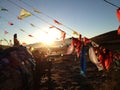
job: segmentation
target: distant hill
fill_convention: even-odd
[[[114,30],[109,32],[96,36],[91,38],[91,40],[102,46],[103,46],[111,50],[120,50],[120,35],[117,34],[117,30]]]

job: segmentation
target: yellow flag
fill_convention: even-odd
[[[21,9],[19,18],[22,19],[32,15],[30,12],[24,9]]]
[[[75,31],[73,31],[74,36],[75,35],[79,35],[79,33]]]

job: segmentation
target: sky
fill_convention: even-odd
[[[49,28],[52,26],[56,26],[56,27],[61,29],[62,30],[66,33],[66,38],[69,37],[75,37],[77,36],[73,35],[73,31],[76,31],[84,37],[90,38],[99,35],[113,30],[117,30],[119,25],[118,19],[116,15],[116,11],[117,7],[115,7],[107,3],[103,0],[0,0],[0,8],[1,8],[7,9],[7,11],[3,10],[0,11],[0,40],[6,39],[9,42],[11,39],[13,44],[13,36],[16,32],[19,40],[21,44],[22,43],[30,44],[43,41],[50,41],[60,39],[60,31],[55,29],[56,28]],[[21,9],[24,9],[32,13],[32,15],[21,20],[16,17],[20,16]],[[106,0],[108,1],[120,7],[120,0]],[[56,20],[63,24],[59,25],[53,22],[53,20]],[[32,9],[36,9],[40,11],[40,13],[32,11],[34,10]],[[1,42],[0,43],[1,44],[9,44],[5,41]],[[8,22],[13,23],[13,25],[9,25]],[[6,31],[9,33],[5,34],[5,32]],[[32,37],[28,36],[30,35],[34,36]]]

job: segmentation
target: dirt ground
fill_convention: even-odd
[[[40,90],[119,90],[119,84],[118,86],[119,82],[119,76],[117,71],[98,71],[96,66],[89,61],[89,58],[87,61],[87,75],[84,77],[80,75],[80,62],[79,60],[75,60],[74,58],[75,57],[71,55],[69,56],[57,57],[56,56],[52,62],[51,77],[49,80],[45,77],[42,79],[41,86]]]

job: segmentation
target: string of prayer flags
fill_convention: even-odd
[[[116,11],[116,13],[119,23],[120,21],[120,9],[119,7]]]
[[[58,20],[53,20],[54,23],[60,25],[61,25],[63,24],[57,21]]]
[[[18,19],[22,19],[32,15],[30,12],[24,9],[21,9],[20,14],[20,16],[18,16]]]

